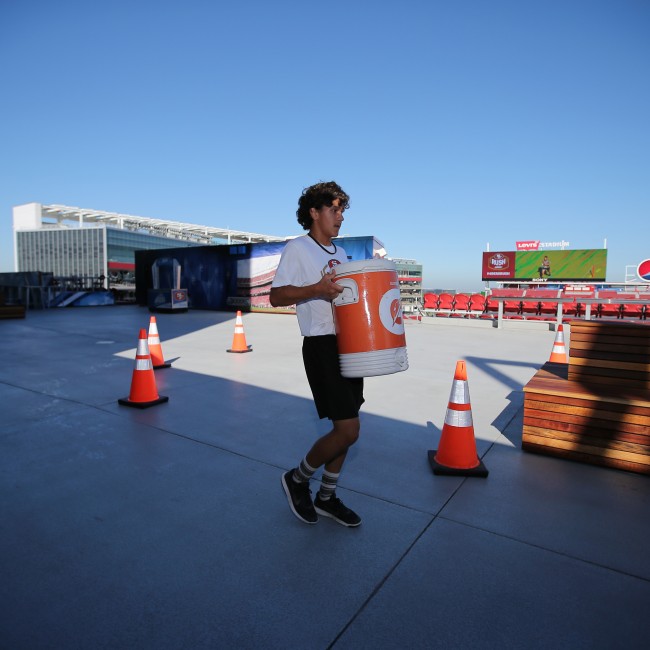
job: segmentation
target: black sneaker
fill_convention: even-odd
[[[309,487],[309,482],[303,482],[299,483],[293,480],[294,468],[282,475],[282,484],[284,491],[287,496],[290,507],[295,516],[305,523],[314,524],[318,522],[318,516],[314,508]]]
[[[329,517],[341,524],[348,527],[355,527],[361,525],[361,518],[353,511],[345,506],[333,493],[329,500],[321,500],[319,493],[314,502],[314,507],[316,512],[321,515]]]

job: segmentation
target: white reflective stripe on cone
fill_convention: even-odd
[[[460,404],[466,404],[470,403],[470,399],[468,385],[467,381],[459,380],[454,380],[451,391],[449,402]]]
[[[149,356],[142,358],[136,357],[135,370],[152,370],[153,368],[151,360]]]
[[[445,424],[457,427],[469,427],[473,426],[472,414],[470,410],[459,411],[448,408],[445,418]]]

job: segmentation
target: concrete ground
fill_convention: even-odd
[[[350,452],[337,494],[364,517],[359,529],[347,529],[327,519],[309,527],[292,516],[280,484],[281,473],[297,464],[315,438],[329,429],[317,418],[303,372],[297,321],[292,315],[244,314],[244,331],[252,354],[228,354],[234,334],[234,314],[213,312],[156,315],[164,352],[173,367],[155,372],[158,390],[170,402],[144,410],[120,406],[117,399],[129,395],[139,328],[148,328],[150,313],[145,308],[126,306],[31,311],[25,320],[0,321],[0,397],[2,405],[0,448],[0,647],[8,649],[347,648],[648,648],[650,591],[650,482],[647,477],[521,452],[523,386],[550,356],[555,334],[547,328],[487,328],[440,319],[406,323],[409,371],[367,379],[361,439]],[[434,476],[426,452],[437,448],[457,360],[466,360],[477,448],[490,474],[487,478]]]

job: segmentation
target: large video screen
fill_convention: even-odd
[[[496,280],[500,281],[507,280],[534,281],[606,281],[606,271],[607,249],[583,249],[581,250],[558,250],[491,252],[483,252],[482,277],[483,281]]]

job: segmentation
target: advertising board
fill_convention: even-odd
[[[482,279],[486,281],[492,280],[503,281],[515,280],[544,282],[549,281],[606,281],[606,271],[607,249],[583,249],[581,250],[534,250],[499,252],[484,252],[482,263]]]

